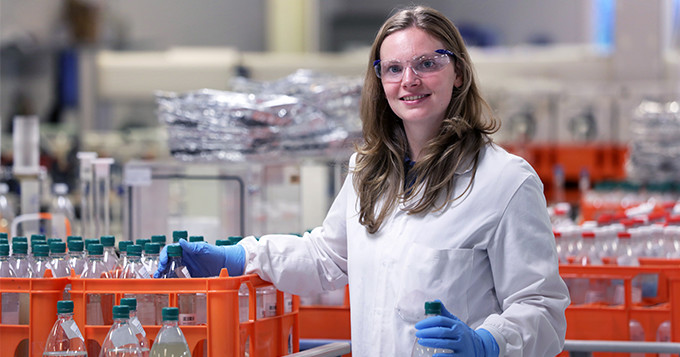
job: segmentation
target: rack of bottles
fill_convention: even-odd
[[[43,278],[0,278],[0,290],[2,294],[17,293],[26,297],[26,306],[22,306],[20,324],[0,324],[0,333],[3,337],[0,346],[0,355],[14,355],[18,352],[31,356],[41,356],[57,310],[57,302],[69,296],[74,303],[74,320],[79,327],[91,355],[97,355],[100,348],[113,321],[110,313],[113,306],[119,304],[122,299],[130,295],[151,294],[168,297],[169,306],[180,307],[182,295],[205,294],[205,323],[180,326],[194,356],[208,355],[253,356],[279,356],[299,351],[298,311],[299,299],[275,290],[270,283],[264,281],[255,275],[230,277],[224,268],[218,277],[170,279],[83,279],[72,273],[70,277],[55,278],[49,269]],[[88,298],[93,295],[109,296],[100,300],[104,312],[101,324],[88,324]],[[273,292],[276,299],[276,312],[266,313],[257,307],[262,302],[264,290]],[[160,322],[143,326],[151,342],[161,328]],[[245,296],[247,308],[243,309]]]

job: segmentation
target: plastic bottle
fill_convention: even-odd
[[[52,242],[50,245],[50,259],[49,264],[52,271],[54,277],[66,277],[70,276],[70,265],[66,253],[66,244],[63,242]]]
[[[419,344],[417,338],[414,343],[411,355],[413,357],[419,357],[432,356],[437,353],[453,353],[453,351],[448,349],[435,348],[423,346]],[[427,317],[440,315],[442,307],[441,302],[435,301],[425,302],[425,316]]]
[[[75,221],[75,210],[73,205],[68,196],[68,185],[64,183],[54,183],[52,187],[52,191],[53,195],[50,205],[49,212],[55,215],[63,215],[69,222],[73,228]]]
[[[57,319],[52,328],[47,338],[44,351],[42,356],[57,356],[61,357],[74,356],[87,356],[84,339],[76,323],[73,319],[73,312],[74,306],[73,301],[67,300],[62,300],[57,302]]]
[[[115,278],[121,278],[123,273],[123,269],[127,262],[128,257],[127,256],[127,247],[130,245],[135,244],[131,241],[120,241],[118,247],[119,245],[119,255],[118,262],[114,269],[112,273]]]
[[[178,245],[171,245],[167,247],[168,261],[166,268],[161,274],[161,278],[189,278],[191,277],[186,267],[182,261],[182,248]],[[193,325],[196,323],[195,294],[178,294],[178,305],[180,310],[179,321],[181,325]]]
[[[100,352],[99,357],[141,357],[142,353],[140,345],[136,335],[136,331],[129,322],[130,320],[130,314],[128,306],[122,305],[115,305],[112,310],[114,321],[105,338]]]
[[[30,278],[34,276],[32,265],[28,257],[28,244],[24,242],[13,240],[12,245],[12,258],[11,262],[14,268],[17,277],[22,278]]]
[[[617,233],[618,242],[617,246],[616,261],[617,265],[622,266],[640,266],[639,261],[633,250],[631,243],[631,232],[623,231]],[[612,285],[614,286],[613,293],[612,304],[617,305],[623,305],[625,301],[625,289],[623,280],[613,280]],[[633,278],[632,283],[631,299],[632,303],[639,303],[642,299],[642,290],[640,276]]]
[[[181,330],[178,325],[179,310],[175,307],[166,307],[162,309],[162,326],[155,338],[150,355],[153,357],[190,357],[191,355],[187,342]]]
[[[147,357],[149,356],[150,347],[148,338],[142,324],[137,317],[137,299],[133,298],[121,298],[121,305],[129,306],[128,307],[130,311],[129,318],[130,318],[129,322],[135,332],[140,345],[140,348],[142,352],[142,356]]]
[[[146,243],[144,247],[144,257],[141,262],[145,265],[147,271],[152,275],[158,270],[159,259],[159,255],[161,247],[161,245],[157,243]]]
[[[629,322],[629,329],[630,341],[634,341],[641,342],[645,341],[645,335],[644,330],[640,322],[632,318]],[[633,357],[645,357],[645,353],[632,353],[628,356]]]
[[[34,273],[33,277],[40,278],[44,277],[45,271],[50,269],[49,258],[49,247],[45,244],[37,244],[33,246],[33,256],[32,269]]]
[[[240,286],[238,294],[239,296],[239,322],[249,322],[249,291],[248,287],[244,282]]]
[[[118,257],[115,251],[115,237],[110,235],[105,235],[100,237],[100,241],[104,248],[103,255],[103,260],[108,270],[113,271],[118,264]]]
[[[111,274],[103,262],[103,246],[97,243],[88,244],[88,254],[86,268],[80,277],[86,279],[97,278],[112,278]],[[104,302],[109,299],[103,298],[103,294],[87,294],[87,303],[86,307],[87,311],[87,325],[104,325]]]
[[[152,278],[144,265],[141,260],[142,247],[139,245],[133,244],[135,245],[127,245],[127,262],[123,268],[123,272],[121,278],[132,279],[147,279]]]
[[[81,275],[85,269],[86,263],[86,257],[84,251],[84,242],[81,240],[72,240],[68,242],[68,247],[69,251],[68,256],[68,260],[70,268],[73,269],[76,275]]]
[[[671,324],[670,320],[666,320],[660,324],[657,330],[656,335],[656,342],[671,342]],[[660,353],[657,357],[671,357],[672,355],[668,353]]]
[[[1,324],[19,324],[20,304],[19,297],[19,293],[2,293],[1,295],[2,303],[2,315]],[[4,278],[9,277],[9,278],[16,277],[14,269],[10,261],[9,250],[9,244],[0,244],[0,278]]]
[[[143,324],[152,325],[157,325],[161,323],[161,309],[168,306],[169,298],[167,294],[144,294],[143,296],[137,295],[139,308],[138,317]],[[146,243],[144,248],[145,256],[142,261],[146,269],[151,276],[158,270],[160,246],[158,243]]]
[[[9,188],[8,184],[3,182],[4,183],[0,183],[0,232],[10,233],[11,224],[15,216],[15,211],[12,203],[10,199],[8,198]]]

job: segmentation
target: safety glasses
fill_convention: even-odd
[[[409,68],[419,77],[423,78],[443,70],[450,62],[452,56],[455,60],[455,55],[450,51],[443,49],[434,50],[435,54],[419,56],[404,62],[396,60],[385,61],[377,60],[373,63],[376,75],[384,82],[390,83],[401,82],[405,71]]]

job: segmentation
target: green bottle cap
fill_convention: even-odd
[[[10,247],[9,244],[0,244],[0,256],[9,256]]]
[[[37,244],[33,246],[33,255],[36,256],[45,257],[49,256],[49,246],[45,244]]]
[[[76,241],[83,241],[83,240],[82,236],[78,236],[72,235],[71,236],[67,236],[67,243],[75,240]]]
[[[163,246],[164,245],[166,244],[167,240],[165,235],[154,235],[150,238],[153,243],[157,243]]]
[[[182,238],[186,240],[188,236],[188,232],[186,231],[174,231],[172,232],[173,242],[177,242]]]
[[[167,253],[169,257],[175,257],[182,256],[182,250],[181,246],[177,245],[170,245],[168,246],[167,247]]]
[[[32,241],[37,240],[45,241],[47,240],[45,235],[43,234],[33,234],[30,236],[30,240]]]
[[[89,245],[92,244],[101,244],[99,240],[98,239],[94,239],[90,238],[92,239],[85,239],[85,241],[84,245],[86,250],[87,250]]]
[[[151,241],[151,239],[143,238],[141,238],[136,240],[135,244],[140,245],[142,247],[144,247],[146,243],[152,242]]]
[[[9,238],[7,233],[5,232],[0,232],[0,238]]]
[[[46,241],[46,243],[49,247],[52,243],[57,242],[64,242],[61,239],[57,238],[48,238]]]
[[[202,236],[190,236],[189,238],[189,242],[199,242],[204,241],[204,237]]]
[[[137,306],[137,299],[135,298],[122,298],[120,301],[120,305],[123,305],[128,306],[129,310],[131,311],[135,311]]]
[[[60,241],[58,242],[51,242],[49,246],[52,253],[65,253],[66,251],[66,243]]]
[[[228,237],[229,241],[232,242],[232,245],[236,245],[239,241],[243,239],[243,237],[239,236],[232,236]]]
[[[218,239],[220,240],[216,240],[216,245],[219,246],[226,246],[233,245],[233,244],[230,240],[226,239]]]
[[[14,238],[13,236],[12,242],[24,242],[28,243],[28,241],[27,237],[23,236],[15,236]]]
[[[101,244],[105,247],[113,247],[115,243],[115,237],[111,235],[104,235],[106,236],[101,236],[100,239]]]
[[[158,243],[146,243],[144,247],[144,252],[147,254],[159,254],[161,245]]]
[[[68,247],[69,251],[78,252],[82,252],[84,249],[84,242],[81,240],[72,240],[68,242]]]
[[[8,238],[4,238],[0,237],[0,244],[8,244],[8,245],[10,244]]]
[[[16,241],[12,241],[12,249],[15,255],[16,254],[27,254],[28,250],[28,246],[27,242]]]
[[[113,307],[113,319],[129,318],[130,314],[129,312],[130,310],[128,306],[126,305],[117,305]]]
[[[87,251],[89,255],[102,255],[103,253],[103,245],[98,243],[92,243],[87,246]]]
[[[441,314],[442,305],[441,302],[437,301],[427,301],[429,302],[425,302],[425,311],[426,315],[437,315]]]
[[[176,307],[163,307],[162,310],[162,320],[167,321],[177,321],[178,319],[179,313],[179,309]]]
[[[135,244],[131,241],[120,241],[118,244],[119,252],[127,252],[127,247],[130,245]]]
[[[142,252],[142,247],[139,245],[133,244],[127,246],[126,251],[128,256],[134,256],[138,257],[141,256]]]
[[[57,302],[57,312],[60,313],[72,313],[74,308],[74,304],[73,301],[69,300],[61,300]]]

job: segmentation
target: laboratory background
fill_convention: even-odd
[[[121,284],[120,279],[137,263],[153,275],[158,249],[181,238],[218,245],[235,244],[241,237],[273,233],[300,234],[321,224],[346,175],[348,160],[361,136],[359,102],[371,44],[380,26],[394,10],[411,2],[380,0],[199,0],[0,0],[0,266],[13,265],[11,274],[1,269],[0,356],[58,355],[56,317],[78,326],[68,334],[73,348],[92,356],[110,347],[108,333],[128,318],[123,304],[136,299],[137,316],[128,319],[146,330],[137,345],[148,354],[156,336],[177,331],[191,355],[278,356],[309,350],[314,356],[351,355],[348,294],[345,289],[316,296],[290,296],[255,276],[200,278]],[[419,1],[440,11],[456,23],[468,46],[482,93],[502,124],[493,141],[530,162],[542,181],[560,260],[560,273],[568,286],[572,302],[567,311],[567,342],[561,356],[677,356],[680,352],[680,0],[455,0]],[[100,258],[107,279],[87,279],[71,265],[79,259],[92,268]],[[47,262],[31,276],[18,274],[19,260]],[[58,259],[69,262],[63,274],[57,272]]]

